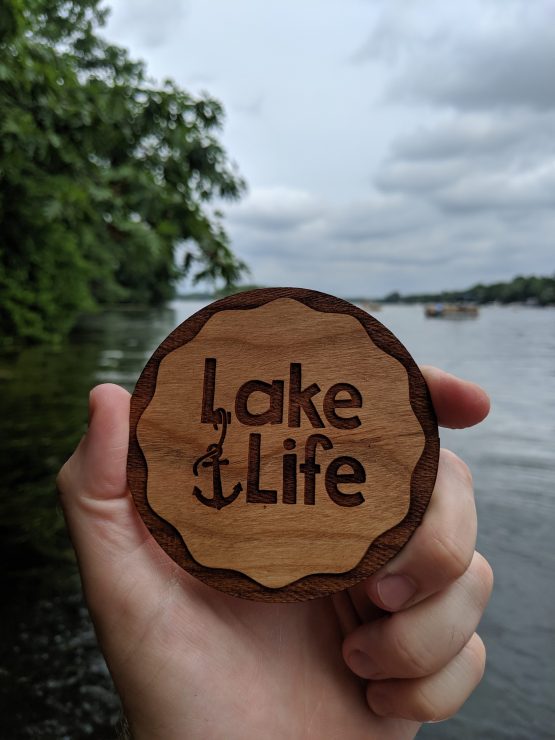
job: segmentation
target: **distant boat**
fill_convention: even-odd
[[[479,310],[477,306],[473,304],[449,304],[437,303],[425,306],[425,316],[428,318],[439,318],[458,319],[477,318],[479,314]]]
[[[374,313],[380,311],[382,307],[380,303],[373,301],[365,300],[360,302],[360,305],[365,311]]]

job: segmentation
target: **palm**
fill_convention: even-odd
[[[298,604],[260,604],[226,596],[200,584],[168,560],[164,563],[164,579],[160,579],[160,554],[151,540],[144,542],[142,555],[153,560],[150,576],[145,578],[144,562],[138,563],[137,573],[126,565],[119,576],[120,600],[111,594],[112,603],[119,603],[122,614],[134,613],[132,630],[138,639],[130,641],[129,620],[114,612],[100,633],[101,641],[108,640],[106,653],[113,656],[110,667],[129,715],[148,714],[151,736],[171,738],[173,727],[190,728],[191,736],[218,738],[296,738],[347,737],[353,740],[375,738],[414,738],[418,724],[408,721],[377,718],[369,709],[364,696],[365,684],[348,670],[340,653],[343,637],[335,605],[331,598]],[[117,624],[125,624],[125,635],[118,633]],[[131,583],[142,583],[140,588],[132,588]]]

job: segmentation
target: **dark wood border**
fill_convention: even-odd
[[[416,364],[406,349],[394,335],[372,316],[346,301],[320,292],[294,288],[271,288],[240,293],[214,302],[191,316],[171,333],[156,350],[146,365],[138,381],[131,400],[129,453],[127,469],[129,486],[140,515],[159,544],[180,566],[205,583],[233,595],[260,601],[301,601],[328,595],[351,586],[373,573],[395,555],[406,543],[421,521],[429,501],[435,483],[439,456],[439,438],[436,418],[426,383]],[[225,569],[210,569],[198,564],[191,555],[178,531],[154,512],[148,503],[146,494],[147,466],[136,436],[137,423],[154,394],[160,362],[167,354],[192,340],[215,313],[224,310],[242,310],[255,308],[280,298],[294,299],[317,311],[348,314],[359,321],[373,342],[382,350],[399,361],[407,370],[411,406],[423,429],[426,438],[424,450],[413,472],[411,483],[411,499],[408,513],[402,522],[377,538],[369,547],[365,555],[355,568],[343,574],[315,574],[304,577],[282,589],[272,589],[261,585],[242,573]]]

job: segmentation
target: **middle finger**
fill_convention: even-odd
[[[465,463],[452,452],[442,449],[440,456],[436,482],[429,505],[421,524],[401,552],[372,576],[354,588],[352,595],[355,605],[359,602],[362,594],[380,608],[390,611],[397,611],[413,605],[444,588],[461,576],[469,566],[475,548],[477,529],[477,522],[471,475]]]
[[[442,667],[461,651],[473,634],[480,620],[491,593],[493,580],[490,566],[482,556],[475,552],[471,565],[463,575],[448,588],[411,608],[360,626],[345,639],[343,651],[347,665],[360,677],[368,679],[399,678],[411,678],[430,675]]]

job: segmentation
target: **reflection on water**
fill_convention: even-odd
[[[36,347],[4,359],[0,365],[0,390],[3,406],[0,423],[3,494],[0,500],[0,545],[3,565],[2,593],[11,595],[0,607],[3,628],[0,651],[0,687],[3,706],[1,738],[110,738],[120,710],[81,601],[73,560],[53,491],[53,477],[85,429],[87,392],[96,382],[117,382],[131,390],[141,369],[159,342],[201,304],[177,302],[169,309],[154,311],[131,310],[110,312],[88,319],[68,345],[52,351]],[[495,567],[496,589],[481,629],[490,651],[485,681],[458,717],[446,724],[425,726],[420,736],[456,740],[471,738],[541,740],[554,737],[555,717],[552,700],[555,687],[555,555],[551,542],[555,523],[555,312],[551,310],[485,308],[476,322],[426,321],[419,307],[386,307],[377,317],[402,339],[417,361],[434,364],[482,383],[492,395],[493,413],[481,427],[461,432],[442,431],[442,441],[470,462],[475,476],[480,523],[479,546]]]
[[[0,392],[3,406],[0,421],[2,495],[0,499],[0,554],[3,564],[1,592],[11,596],[0,605],[2,632],[0,640],[0,693],[3,706],[0,737],[12,740],[19,738],[111,738],[119,715],[119,706],[81,599],[79,583],[72,554],[54,492],[54,478],[63,461],[68,457],[86,428],[88,390],[98,382],[114,381],[132,390],[139,373],[154,348],[177,323],[174,309],[151,311],[138,310],[110,312],[88,319],[68,345],[55,349],[34,347],[2,360],[0,367]]]

